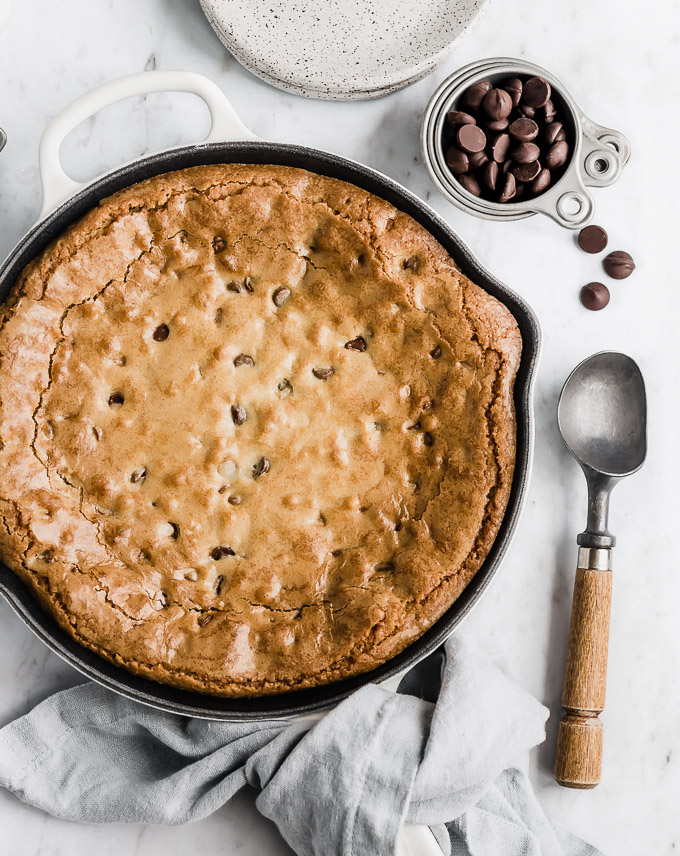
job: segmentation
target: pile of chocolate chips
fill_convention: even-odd
[[[539,195],[561,176],[568,161],[571,148],[557,109],[551,98],[551,85],[540,76],[524,80],[514,76],[494,86],[488,80],[475,83],[464,92],[454,110],[448,112],[443,141],[447,164],[461,185],[473,195],[496,202],[505,203]]]

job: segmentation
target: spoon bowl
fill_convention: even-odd
[[[642,466],[646,455],[646,399],[644,383],[639,367],[631,358],[624,354],[615,352],[601,352],[585,360],[574,369],[564,385],[558,404],[558,424],[565,443],[583,468],[587,467],[602,475],[619,478],[632,474]]]

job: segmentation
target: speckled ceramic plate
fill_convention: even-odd
[[[449,52],[486,5],[487,0],[313,0],[204,0],[200,0],[203,10],[222,42],[242,65],[272,85],[308,97],[338,100],[355,100],[389,94],[429,74]]]

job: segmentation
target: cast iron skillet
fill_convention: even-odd
[[[0,268],[0,302],[4,300],[23,268],[62,232],[105,197],[125,187],[161,173],[197,165],[232,163],[272,164],[299,167],[351,183],[385,199],[418,221],[442,244],[468,276],[511,309],[522,334],[523,352],[515,386],[517,421],[516,465],[510,499],[498,536],[481,569],[451,608],[421,637],[392,659],[371,672],[321,687],[259,698],[227,699],[178,689],[134,675],[108,662],[71,639],[38,604],[26,586],[7,568],[0,563],[0,592],[19,616],[49,648],[86,676],[120,694],[162,710],[217,720],[249,720],[314,714],[334,705],[365,683],[395,679],[442,644],[483,593],[497,569],[514,532],[528,485],[533,441],[532,387],[541,338],[537,321],[528,304],[488,273],[447,225],[429,207],[402,186],[374,170],[340,156],[305,147],[258,141],[240,122],[219,88],[201,75],[181,72],[155,72],[131,76],[106,84],[70,105],[50,123],[41,141],[40,160],[44,200],[42,218],[19,243]],[[191,91],[203,98],[211,109],[212,129],[205,142],[144,157],[111,172],[82,187],[66,177],[59,163],[59,146],[70,129],[102,107],[126,97],[153,91]]]

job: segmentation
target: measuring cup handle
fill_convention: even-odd
[[[87,184],[75,181],[67,175],[61,164],[60,149],[65,137],[79,124],[104,107],[129,97],[164,91],[188,92],[199,96],[207,104],[211,118],[211,128],[204,142],[239,140],[253,140],[258,138],[245,127],[222,91],[214,82],[197,73],[180,71],[151,71],[131,75],[108,82],[81,96],[57,114],[49,123],[42,136],[39,149],[39,160],[43,199],[39,220]]]

